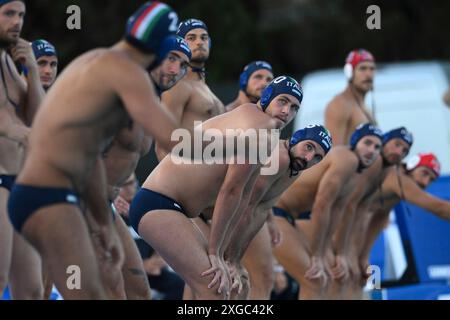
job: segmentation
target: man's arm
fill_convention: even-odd
[[[215,205],[212,220],[208,251],[209,255],[220,255],[223,257],[225,240],[228,232],[230,232],[234,229],[235,225],[231,226],[231,221],[234,220],[236,225],[238,220],[234,215],[238,213],[245,190],[251,189],[256,179],[254,177],[254,165],[229,165],[224,181],[220,189]]]
[[[239,262],[242,258],[250,243],[262,227],[264,223],[273,217],[272,208],[278,200],[282,193],[296,180],[295,176],[291,177],[286,168],[279,170],[285,171],[270,187],[270,195],[252,194],[252,206],[246,207],[244,212],[241,216],[239,222],[233,231],[232,235],[233,243],[229,250],[234,256],[235,262]],[[259,201],[265,197],[270,199],[263,202]],[[268,190],[266,187],[262,188]]]
[[[342,99],[335,97],[329,104],[326,108],[325,115],[325,127],[330,131],[333,141],[333,146],[344,145],[350,141],[345,141],[345,137],[350,116],[349,109],[342,105]]]
[[[171,89],[167,91],[162,94],[161,101],[163,105],[172,115],[178,127],[181,127],[182,119],[185,107],[186,107],[190,99],[191,89],[185,82],[181,81]],[[155,150],[158,160],[160,161],[171,151],[165,149],[161,147],[159,143],[155,143]]]
[[[25,95],[20,99],[23,103],[22,116],[25,123],[30,126],[39,106],[45,95],[40,78],[38,66],[30,43],[23,39],[19,39],[17,45],[11,50],[11,54],[14,61],[18,61],[27,68],[26,85],[22,80],[17,82],[20,86]]]
[[[450,220],[450,202],[438,198],[430,194],[422,189],[409,177],[401,173],[400,172],[400,177],[404,194],[405,200],[423,208],[433,213],[439,217],[446,220]],[[401,199],[401,187],[397,184],[397,194]]]
[[[387,209],[381,210],[374,212],[368,225],[365,239],[363,243],[362,249],[359,255],[359,259],[362,261],[368,261],[371,250],[378,236],[387,225],[389,221],[389,215],[391,208]]]
[[[149,76],[140,66],[117,56],[111,54],[105,57],[104,62],[105,74],[105,80],[110,82],[113,89],[120,98],[132,119],[143,128],[146,134],[151,136],[165,149],[170,150],[179,142],[175,141],[171,141],[171,135],[178,127],[174,118],[158,101]]]
[[[327,241],[331,241],[331,236],[335,230],[331,230],[331,226],[336,224],[331,222],[332,217],[331,212],[341,188],[348,180],[354,171],[354,168],[345,160],[343,161],[334,161],[322,177],[319,184],[318,190],[316,194],[311,214],[311,219],[313,231],[312,233],[313,237],[311,241],[311,256],[323,257],[327,246]]]

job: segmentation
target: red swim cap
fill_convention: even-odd
[[[421,153],[419,154],[414,156],[408,161],[406,166],[407,170],[411,171],[418,167],[422,166],[427,167],[430,169],[438,176],[440,175],[440,164],[436,156],[432,153]]]

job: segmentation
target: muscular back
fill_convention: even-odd
[[[227,171],[227,165],[215,164],[211,165],[205,164],[177,164],[173,162],[170,156],[166,156],[153,171],[144,184],[144,187],[163,194],[172,198],[180,203],[191,217],[196,217],[199,213],[205,209],[213,206],[223,182]],[[213,118],[205,122],[203,126],[203,130],[213,128],[225,132],[226,129],[257,129],[261,128],[272,129],[276,128],[277,122],[252,104],[248,104],[240,107],[232,111]]]
[[[121,81],[127,81],[122,71],[127,70],[127,76],[135,76],[137,81],[145,81],[145,74],[144,70],[120,53],[104,49],[97,49],[84,54],[72,62],[60,76],[58,80],[49,91],[43,102],[34,122],[31,138],[29,158],[23,172],[27,175],[28,183],[42,185],[41,176],[35,172],[52,168],[55,181],[51,176],[45,181],[50,185],[56,183],[60,184],[62,179],[66,178],[68,185],[74,185],[78,189],[83,189],[85,182],[97,159],[118,131],[130,124],[130,119],[116,92],[121,90]]]
[[[347,90],[333,98],[331,102],[327,105],[325,113],[325,125],[330,132],[333,140],[333,145],[337,145],[348,144],[351,135],[358,125],[362,123],[372,122],[373,124],[374,121],[365,106],[359,106],[355,98],[349,90],[348,88]]]

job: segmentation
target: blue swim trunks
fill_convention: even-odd
[[[10,219],[16,231],[20,233],[25,222],[33,213],[42,208],[48,206],[61,203],[67,203],[79,206],[79,197],[73,190],[64,188],[37,187],[19,184],[15,184],[12,188],[8,203],[8,211]]]

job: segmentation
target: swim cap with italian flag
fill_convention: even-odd
[[[162,61],[169,52],[163,48],[165,39],[176,32],[178,24],[178,15],[165,3],[154,1],[150,1],[141,6],[127,21],[125,38],[130,43],[145,53],[152,53],[156,55],[158,60]]]

